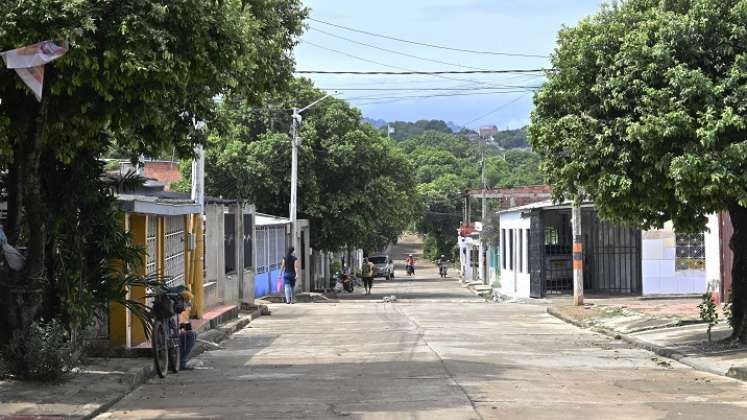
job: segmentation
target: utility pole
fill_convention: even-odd
[[[584,256],[582,228],[582,213],[580,205],[574,204],[572,212],[573,249],[573,305],[581,307],[584,303],[584,290],[583,267]]]
[[[298,148],[301,144],[301,140],[299,135],[300,125],[302,121],[302,113],[329,97],[339,93],[335,91],[326,95],[301,109],[293,108],[292,112],[291,133],[292,148],[291,165],[291,191],[289,217],[291,224],[291,246],[300,253],[299,242],[297,216],[297,197],[298,175]]]
[[[296,250],[297,246],[298,233],[297,220],[297,211],[298,157],[298,149],[300,142],[298,133],[301,116],[298,109],[294,107],[292,111],[291,138],[292,144],[291,169],[291,191],[289,217],[291,224],[291,244]]]
[[[486,183],[485,169],[486,165],[486,140],[481,138],[481,177],[482,199],[482,210],[481,214],[482,222],[484,223],[486,218],[487,212],[487,205],[486,192],[487,188]]]

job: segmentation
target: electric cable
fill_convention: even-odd
[[[539,73],[547,71],[546,69],[513,69],[509,70],[489,70],[485,71],[481,70],[461,71],[402,71],[398,72],[386,71],[337,71],[315,70],[296,70],[295,74],[325,74],[348,75],[392,75],[396,76],[401,75],[432,75],[455,74],[507,74],[530,73]],[[317,46],[317,47],[351,56],[352,55],[324,47]],[[376,64],[392,67],[392,66],[374,62]],[[373,62],[372,60],[363,59],[366,61]],[[455,81],[460,79],[451,79]],[[476,82],[467,80],[469,82]]]
[[[463,79],[444,76],[442,74],[463,74],[471,72],[486,72],[479,70],[473,70],[461,72],[421,72],[402,67],[379,62],[335,49],[326,47],[309,41],[303,41],[307,44],[317,48],[333,52],[359,60],[389,68],[400,70],[400,72],[339,72],[317,71],[303,71],[305,70],[296,71],[297,74],[382,74],[395,74],[400,75],[415,74],[431,76],[442,79],[495,87],[495,86],[487,83],[471,79]],[[496,72],[509,72],[499,70]]]
[[[522,98],[526,97],[526,93],[525,95],[521,95],[506,103],[501,105],[498,107],[488,112],[461,125],[461,126],[466,127],[473,123],[483,119],[497,112],[514,103],[518,102]]]
[[[429,62],[462,68],[476,70],[490,70],[488,69],[469,66],[432,59],[415,55],[381,47],[337,35],[314,27],[309,28],[315,32],[319,32],[328,36],[356,44],[379,50],[407,57]]]
[[[451,47],[435,44],[408,40],[387,35],[375,33],[341,25],[318,19],[310,17],[306,19],[348,31],[360,33],[367,35],[405,43],[428,47],[466,53],[477,54],[515,57],[534,58],[541,58],[548,59],[548,55],[513,53],[489,51],[475,50]]]

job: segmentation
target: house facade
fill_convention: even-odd
[[[202,217],[200,207],[187,197],[160,191],[151,191],[132,194],[119,194],[117,198],[119,209],[123,215],[123,228],[132,235],[134,244],[141,246],[145,251],[144,259],[139,275],[165,275],[169,286],[186,285],[194,295],[190,316],[194,318],[202,318],[206,305],[203,280],[203,252]],[[139,347],[147,344],[145,333],[142,323],[128,310],[117,303],[112,303],[107,318],[106,329],[103,333],[112,347]],[[145,287],[132,287],[128,292],[128,297],[144,304],[150,304]]]
[[[602,221],[591,204],[582,206],[582,233],[584,237],[584,290],[591,293],[649,295],[681,295],[702,294],[711,286],[719,283],[717,262],[720,256],[717,216],[709,217],[708,230],[704,233],[689,235],[675,233],[670,222],[662,229],[645,231]],[[571,293],[573,285],[572,253],[571,205],[541,202],[500,212],[500,240],[502,252],[499,263],[501,268],[499,293],[509,296],[538,298],[555,294]]]

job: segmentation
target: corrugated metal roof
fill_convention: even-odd
[[[539,202],[530,204],[511,208],[498,212],[498,214],[502,214],[516,212],[538,209],[571,209],[573,206],[573,202],[568,200],[561,203],[557,203],[552,200],[546,200]],[[593,203],[585,203],[580,206],[586,208],[590,207],[594,207]]]
[[[282,217],[264,214],[258,213],[256,215],[256,226],[279,225],[288,224],[290,223],[290,219]]]

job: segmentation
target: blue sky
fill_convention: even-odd
[[[539,55],[548,55],[554,48],[558,30],[564,25],[574,25],[578,20],[599,10],[602,0],[383,0],[376,1],[335,0],[306,0],[305,4],[311,8],[311,17],[349,27],[415,41],[466,49]],[[379,76],[315,75],[311,77],[319,88],[341,90],[340,96],[360,108],[367,117],[392,121],[397,120],[439,119],[473,127],[494,124],[502,128],[515,128],[527,124],[532,106],[531,94],[524,87],[540,85],[542,77],[515,75],[463,75],[438,77],[420,76]],[[448,70],[465,70],[455,66],[428,62],[375,49],[330,36],[335,35],[403,53],[460,65],[488,69],[531,69],[548,67],[547,58],[527,58],[463,53],[407,44],[353,32],[310,21],[310,26],[295,52],[298,70],[398,71],[402,69],[425,71]],[[508,88],[508,92],[465,90],[497,85],[522,87]],[[451,95],[456,93],[461,96],[421,98],[425,95]],[[416,90],[384,90],[372,91],[351,89],[420,89]]]

